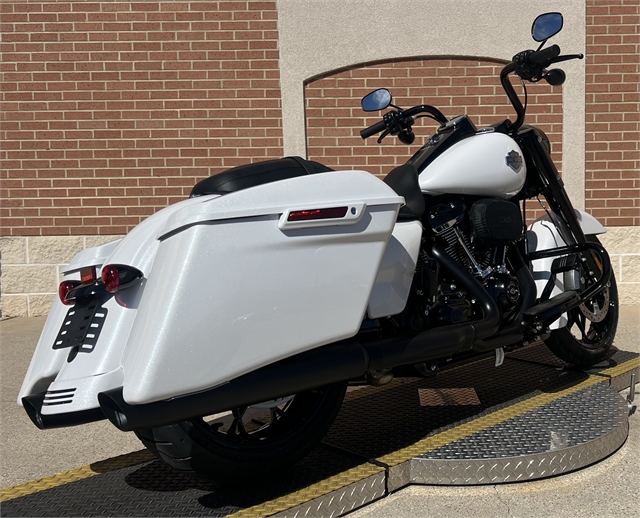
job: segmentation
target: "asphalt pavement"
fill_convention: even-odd
[[[521,517],[640,517],[640,411],[630,417],[630,436],[622,448],[603,461],[580,471],[548,479],[521,483],[466,487],[410,486],[352,513],[352,518],[403,517]],[[122,433],[106,421],[69,428],[41,431],[33,425],[22,408],[17,405],[16,398],[30,359],[45,321],[44,317],[7,319],[0,322],[0,467],[0,487],[5,488],[126,453],[140,450],[142,446],[133,433]],[[621,318],[615,345],[622,350],[640,352],[640,306],[621,307]],[[640,396],[640,382],[635,390]]]

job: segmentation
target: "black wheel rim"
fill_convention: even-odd
[[[586,349],[599,349],[604,341],[609,338],[609,333],[615,324],[616,317],[615,313],[615,302],[611,296],[609,285],[593,298],[568,313],[568,321],[566,327],[573,337],[577,341]]]
[[[285,399],[280,403],[272,405],[241,407],[232,409],[228,412],[211,416],[207,416],[192,420],[193,430],[202,443],[216,449],[221,448],[257,453],[267,451],[277,445],[286,443],[299,432],[318,410],[328,395],[328,386],[295,395]]]

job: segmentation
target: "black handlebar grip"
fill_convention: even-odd
[[[384,121],[379,121],[381,122],[376,123],[369,127],[361,130],[360,134],[363,140],[367,138],[386,129],[386,125]]]
[[[560,48],[557,44],[547,48],[533,53],[532,53],[526,58],[530,65],[539,66],[544,65],[550,60],[560,55]]]

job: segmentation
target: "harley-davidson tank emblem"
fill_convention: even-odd
[[[523,161],[522,162],[522,157],[517,151],[513,150],[507,154],[505,158],[506,160],[506,164],[516,172],[517,172],[521,169]]]

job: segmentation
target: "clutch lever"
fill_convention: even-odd
[[[377,140],[377,143],[380,144],[384,138],[390,134],[390,130],[389,129],[385,129],[383,133],[381,134]]]

